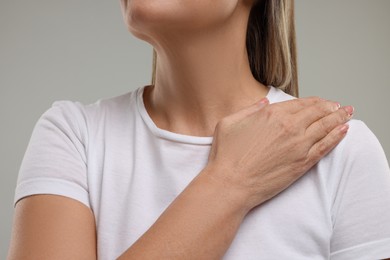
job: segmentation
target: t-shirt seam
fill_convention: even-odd
[[[144,90],[147,86],[139,87],[135,92],[135,103],[138,114],[148,130],[154,137],[171,142],[187,144],[192,145],[199,145],[204,146],[202,145],[210,146],[212,142],[212,136],[203,137],[187,136],[187,135],[170,132],[164,129],[161,129],[157,127],[146,110],[145,105],[143,100],[143,96]],[[173,134],[176,137],[172,137]]]
[[[88,160],[86,144],[89,143],[88,128],[88,121],[85,108],[85,105],[78,101],[64,100],[54,101],[51,107],[54,108],[58,108],[61,112],[63,121],[55,121],[50,120],[50,124],[51,123],[55,125],[57,129],[60,129],[60,132],[65,135],[70,142],[72,146],[74,147],[83,163],[87,166]],[[61,127],[65,124],[67,126],[81,145],[83,149],[81,152],[76,145],[72,142],[72,137],[68,131],[63,131]],[[85,127],[86,133],[83,133],[83,128],[79,119],[79,116],[84,119],[83,123]],[[79,115],[76,115],[75,111],[71,111],[75,109]],[[85,161],[81,153],[84,152]],[[74,121],[69,123],[68,120]],[[73,105],[73,108],[68,107]],[[85,138],[83,141],[83,135]]]
[[[37,178],[24,180],[18,183],[16,187],[16,189],[20,186],[25,185],[31,183],[45,181],[52,181],[65,183],[69,184],[74,187],[78,187],[76,188],[82,190],[89,194],[88,187],[86,189],[80,185],[79,185],[72,181],[59,178],[51,177],[41,177]]]

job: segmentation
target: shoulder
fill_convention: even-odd
[[[60,138],[61,135],[68,138],[72,136],[84,145],[88,145],[91,134],[98,133],[103,128],[110,126],[117,128],[121,124],[125,124],[128,120],[132,120],[132,113],[136,108],[135,104],[137,89],[112,97],[100,99],[92,103],[83,104],[79,101],[65,100],[58,100],[53,102],[50,108],[45,111],[38,120],[35,125],[33,133],[39,136],[45,135],[48,138]]]
[[[380,151],[381,146],[376,136],[366,124],[361,120],[356,119],[352,119],[348,122],[349,126],[349,130],[346,136],[340,143],[337,150],[347,150],[350,157],[352,154],[349,152],[368,152],[379,149]],[[276,87],[270,86],[270,90],[268,96],[270,103],[274,103],[286,101],[295,99],[297,98],[286,93],[282,90]]]
[[[56,122],[54,121],[70,124],[76,126],[76,122],[80,126],[84,125],[85,126],[97,119],[102,118],[108,115],[114,116],[117,114],[129,112],[130,107],[136,102],[136,95],[139,88],[127,92],[116,96],[99,99],[91,103],[83,103],[79,101],[67,100],[58,100],[53,102],[50,108],[49,108],[43,113],[41,117]]]
[[[362,250],[366,252],[378,252],[383,249],[387,248],[383,242],[383,238],[390,238],[390,226],[388,222],[390,215],[390,169],[383,149],[376,136],[363,121],[354,119],[348,123],[350,127],[348,133],[330,155],[334,162],[331,166],[325,163],[322,165],[326,171],[323,176],[328,182],[329,203],[333,227],[331,243],[331,254],[336,257],[345,258],[357,254]],[[372,254],[373,258],[379,259],[379,255]],[[360,230],[364,230],[364,232],[357,232]]]
[[[103,98],[99,99],[94,102],[90,103],[81,103],[80,101],[64,100],[58,100],[54,102],[47,112],[56,113],[64,113],[68,112],[70,114],[77,113],[74,115],[80,114],[97,113],[102,112],[106,112],[126,109],[130,105],[136,100],[136,95],[139,89],[139,88],[127,92],[116,96]]]
[[[340,143],[325,157],[326,159],[320,160],[323,162],[334,161],[338,161],[337,165],[345,164],[354,162],[355,164],[359,164],[359,162],[369,162],[367,161],[375,162],[385,169],[388,164],[384,151],[377,137],[366,124],[366,123],[361,120],[356,119],[352,119],[348,122],[349,128],[348,133]],[[270,103],[275,103],[295,99],[297,98],[286,93],[281,89],[271,86],[268,96]]]
[[[345,163],[351,163],[353,162],[361,164],[363,162],[376,163],[386,168],[388,165],[385,153],[377,137],[367,125],[361,120],[356,119],[352,119],[348,122],[349,128],[348,132],[345,137],[340,143],[337,148],[338,152],[342,157],[345,161]]]
[[[365,147],[370,148],[368,147],[373,146],[369,144],[379,144],[378,140],[375,135],[371,130],[366,124],[364,121],[357,119],[352,119],[348,122],[349,128],[350,126],[348,133],[345,138],[345,143],[353,144],[353,147],[350,148],[354,149],[360,147]]]

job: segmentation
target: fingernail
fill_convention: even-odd
[[[344,109],[348,114],[348,116],[352,116],[352,115],[354,112],[354,107],[352,106],[345,106]]]
[[[342,125],[339,129],[341,130],[339,131],[343,133],[347,132],[347,131],[349,127],[349,125],[347,124]]]
[[[335,103],[334,102],[335,106],[333,110],[336,111],[341,107],[340,103],[336,102]]]
[[[269,103],[269,101],[267,97],[263,98],[259,101],[259,104],[265,104]]]

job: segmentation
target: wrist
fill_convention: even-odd
[[[245,190],[241,188],[236,184],[228,177],[231,174],[235,174],[229,172],[229,169],[225,169],[222,167],[212,164],[208,164],[197,177],[202,184],[203,185],[208,185],[215,193],[218,198],[229,207],[236,210],[240,214],[246,215],[253,207],[250,202],[250,196]]]

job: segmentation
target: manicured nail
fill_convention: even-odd
[[[262,98],[259,102],[259,104],[265,104],[269,103],[269,101],[267,97]]]
[[[333,109],[334,112],[338,110],[341,106],[340,103],[336,102],[334,103],[335,105]]]
[[[345,110],[348,114],[350,117],[354,112],[354,107],[352,106],[345,106],[344,108]]]
[[[339,132],[346,133],[349,127],[349,125],[347,124],[342,125],[339,129],[341,131]]]

